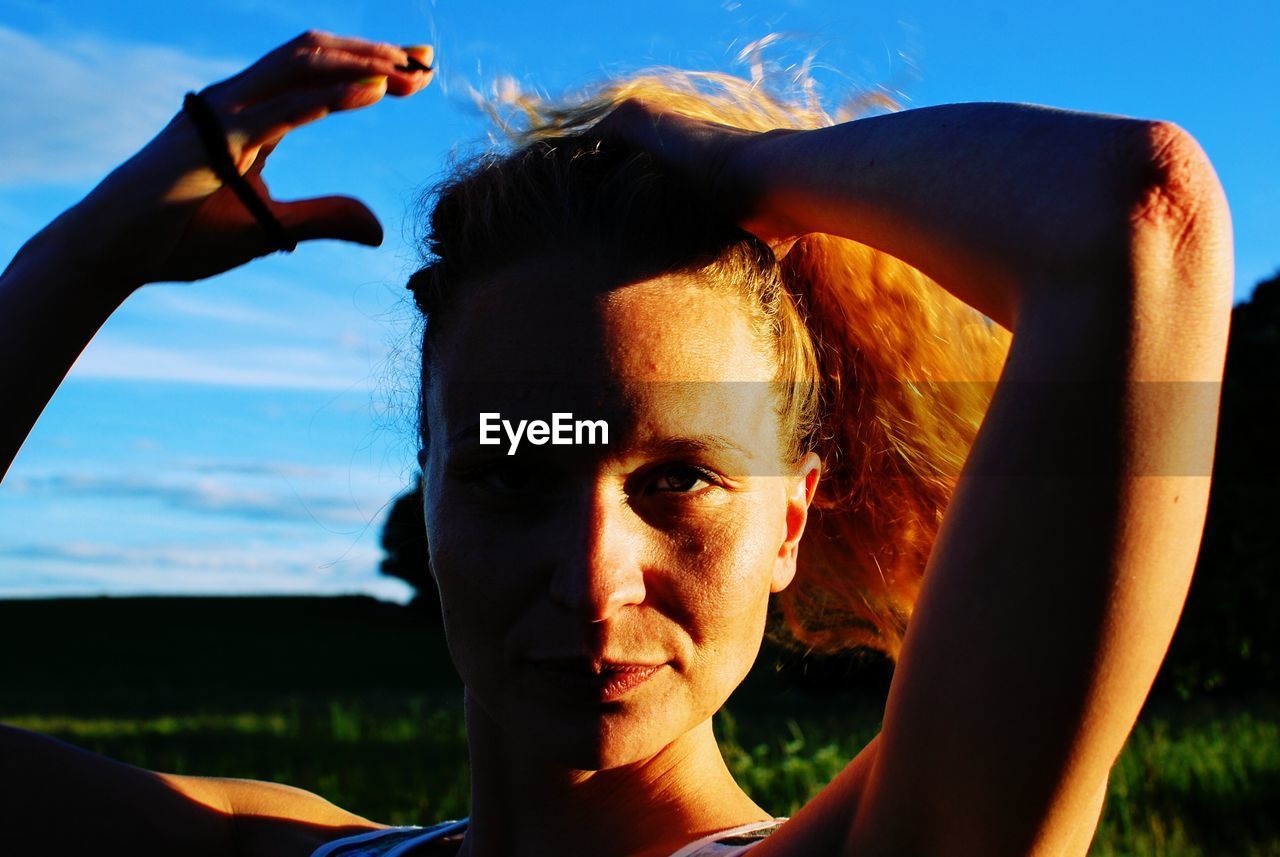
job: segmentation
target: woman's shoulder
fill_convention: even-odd
[[[328,842],[314,851],[311,857],[397,857],[410,854],[419,855],[418,847],[433,842],[439,842],[451,834],[465,829],[466,819],[445,821],[427,827],[417,826],[394,827],[371,831]]]

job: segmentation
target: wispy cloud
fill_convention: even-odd
[[[255,327],[273,330],[303,330],[303,322],[295,317],[264,307],[231,300],[222,295],[177,287],[147,289],[142,293],[151,310],[173,316],[182,316],[205,322],[209,321],[225,323],[239,327]]]
[[[30,35],[0,24],[0,144],[0,187],[26,185],[79,185],[99,178],[146,142],[180,109],[182,93],[225,77],[246,64],[240,60],[193,56],[173,48],[86,34],[59,40],[55,48]]]
[[[353,496],[294,490],[289,483],[254,484],[250,480],[201,475],[161,479],[128,474],[57,474],[11,479],[6,484],[7,491],[36,498],[61,499],[84,497],[158,502],[168,509],[201,514],[231,516],[259,521],[312,521],[328,525],[361,528],[370,524],[386,502],[381,498],[357,498]]]
[[[366,549],[330,544],[305,556],[299,556],[296,547],[256,543],[251,545],[231,546],[150,545],[126,546],[82,541],[66,543],[31,543],[0,548],[0,556],[13,559],[66,561],[93,566],[128,565],[153,569],[162,568],[177,571],[221,571],[314,573],[318,576],[331,576],[336,561],[364,566],[377,565],[378,553]]]
[[[0,586],[0,597],[60,594],[97,594],[292,593],[313,594],[361,592],[396,601],[406,601],[410,594],[408,587],[398,581],[378,575],[379,551],[334,540],[301,544],[243,543],[186,545],[156,544],[125,546],[86,541],[60,542],[34,542],[0,547],[0,558],[7,572]]]
[[[329,477],[331,474],[320,468],[299,464],[244,460],[240,461],[193,459],[180,462],[181,468],[190,472],[261,477],[270,477],[303,478],[308,479]]]
[[[203,348],[174,348],[138,343],[103,335],[93,341],[76,363],[72,373],[80,378],[168,381],[229,386],[301,389],[338,391],[368,388],[379,381],[378,371],[370,366],[369,357],[352,348],[341,348],[331,344],[313,347],[252,345],[240,349],[211,344]]]

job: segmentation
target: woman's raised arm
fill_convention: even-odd
[[[149,282],[202,279],[276,250],[272,237],[210,167],[209,156],[189,115],[180,112],[147,146],[114,171],[85,198],[26,243],[0,277],[0,477],[5,473],[34,423],[79,354],[114,310],[137,288]],[[275,50],[243,72],[206,89],[202,96],[226,131],[226,146],[234,167],[266,204],[291,241],[332,238],[374,245],[381,243],[382,230],[375,216],[359,201],[344,197],[326,197],[288,202],[270,200],[261,172],[269,154],[289,131],[334,112],[372,105],[385,94],[410,95],[430,83],[432,71],[402,71],[410,57],[404,48],[310,31]],[[431,48],[415,49],[414,59],[430,65]]]
[[[881,734],[864,755],[759,850],[760,857],[789,853],[802,840],[855,856],[1085,854],[1108,774],[1138,714],[1170,641],[1189,586],[1204,522],[1231,303],[1231,229],[1225,198],[1209,161],[1194,140],[1175,125],[1009,104],[960,104],[905,111],[816,130],[747,135],[669,116],[657,117],[634,103],[614,125],[684,167],[711,175],[746,227],[770,241],[820,231],[859,241],[898,256],[1013,332],[1012,345],[996,392],[944,517],[897,665]]]
[[[0,472],[6,470],[38,416],[81,351],[114,310],[137,288],[148,282],[201,279],[276,250],[273,237],[209,167],[208,154],[188,116],[180,113],[153,141],[24,246],[0,278]],[[33,733],[0,725],[0,834],[15,853],[68,854],[102,853],[218,855],[309,854],[321,841],[378,825],[343,811],[315,795],[273,783],[180,776],[144,771]],[[377,245],[382,231],[374,215],[358,200],[336,196],[281,203],[270,199],[260,173],[267,156],[290,130],[334,112],[371,105],[388,93],[410,95],[428,84],[432,72],[398,70],[410,57],[404,48],[310,32],[275,50],[243,73],[206,89],[203,97],[223,127],[232,164],[267,205],[290,241],[333,238]],[[431,63],[430,48],[412,49],[418,63]]]

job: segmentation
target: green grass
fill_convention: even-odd
[[[143,767],[177,773],[246,777],[284,782],[313,790],[358,813],[392,823],[419,823],[466,814],[468,787],[465,740],[459,700],[412,695],[397,699],[282,699],[257,711],[129,718],[15,714],[1,719]],[[1203,857],[1280,855],[1280,834],[1273,816],[1280,803],[1280,730],[1274,709],[1265,712],[1216,707],[1155,715],[1139,724],[1114,770],[1102,822],[1091,854],[1101,856]],[[802,715],[728,707],[717,716],[717,732],[730,769],[755,800],[777,814],[792,814],[827,783],[879,727],[874,710],[809,705]]]
[[[1280,710],[1274,704],[1258,703],[1251,708],[1197,707],[1168,716],[1152,716],[1139,723],[1113,771],[1102,823],[1092,853],[1101,856],[1136,855],[1202,857],[1280,855],[1280,825],[1276,825],[1280,801]]]
[[[0,721],[51,735],[135,765],[168,772],[272,780],[310,789],[361,815],[390,823],[424,823],[467,814],[468,773],[459,684],[448,668],[441,638],[420,621],[357,600],[317,622],[304,599],[270,605],[233,603],[125,605],[99,624],[84,602],[63,609],[78,621],[64,621],[56,607],[0,607],[0,652],[9,652],[0,693]],[[1113,771],[1107,802],[1091,854],[1101,857],[1280,857],[1280,701],[1250,701],[1149,705]],[[755,800],[775,814],[792,814],[823,787],[878,730],[883,688],[818,694],[798,690],[762,668],[716,717],[716,729],[730,769]],[[200,617],[238,629],[220,642],[220,658],[209,669],[177,671],[216,635],[195,621]],[[29,645],[33,635],[52,626],[65,629],[43,648]],[[158,633],[175,635],[168,645],[145,644]],[[254,628],[253,611],[269,629]]]

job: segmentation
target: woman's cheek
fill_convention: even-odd
[[[478,642],[486,637],[500,637],[528,600],[533,560],[527,548],[527,535],[523,530],[468,508],[465,499],[456,497],[446,490],[437,495],[440,503],[428,513],[428,543],[433,571],[446,615],[446,627],[456,639]]]
[[[769,587],[776,548],[768,537],[773,528],[762,516],[763,509],[744,502],[690,531],[682,547],[669,563],[679,584],[680,601],[686,609],[690,623],[709,636],[723,636],[724,628],[752,628],[757,614],[767,606]]]
[[[476,519],[460,517],[458,521],[438,527],[434,543],[429,543],[438,586],[447,595],[487,602],[489,614],[501,614],[503,605],[526,596],[533,559],[509,531],[476,525]]]

